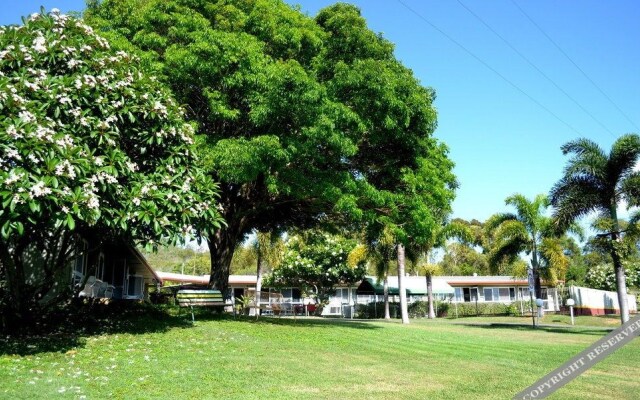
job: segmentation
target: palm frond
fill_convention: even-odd
[[[640,172],[636,171],[631,173],[625,178],[621,181],[620,186],[620,191],[623,198],[627,201],[628,207],[640,206]]]
[[[474,240],[473,233],[470,227],[460,222],[456,221],[452,221],[444,226],[440,234],[444,240],[452,239],[454,238],[458,239],[464,243],[470,243]]]
[[[500,225],[505,221],[514,220],[518,220],[518,216],[512,213],[498,213],[491,216],[485,223],[484,228],[486,232],[491,233]]]
[[[599,155],[606,160],[607,156],[600,146],[595,142],[589,139],[585,138],[580,138],[573,141],[571,141],[560,147],[564,155],[570,154],[574,154],[580,156],[586,154],[592,154]]]
[[[610,152],[608,166],[607,170],[608,180],[616,182],[632,172],[640,156],[640,136],[633,134],[626,134],[617,139],[614,143]]]
[[[565,232],[573,222],[582,217],[595,210],[606,208],[606,204],[603,205],[601,188],[596,180],[590,177],[573,175],[575,176],[565,176],[560,181],[555,184],[550,193],[551,204],[555,207],[552,215],[556,229],[560,232]]]

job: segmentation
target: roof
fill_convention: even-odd
[[[491,286],[495,285],[499,286],[503,285],[510,286],[508,285],[527,286],[529,281],[525,278],[523,278],[508,276],[438,276],[433,279],[441,279],[445,281],[450,285],[455,286]],[[542,281],[542,285],[548,285],[547,282]]]
[[[366,277],[358,287],[355,292],[360,295],[384,295],[383,282],[374,277]],[[404,280],[406,290],[408,295],[427,295],[427,289],[426,278],[423,276],[407,276]],[[433,278],[432,283],[432,292],[435,294],[454,294],[454,290],[446,281]],[[398,295],[399,293],[397,276],[390,276],[388,279],[388,293],[391,295]]]
[[[157,271],[156,273],[160,279],[160,281],[163,285],[165,281],[179,282],[184,283],[191,283],[195,284],[208,285],[210,279],[209,275],[188,275],[176,273],[171,273],[167,272]]]
[[[208,285],[210,280],[210,275],[190,275],[175,273],[156,271],[156,273],[161,283],[166,281],[186,283],[190,283],[200,285]],[[255,285],[257,281],[256,275],[229,275],[229,285],[243,285],[241,284]]]

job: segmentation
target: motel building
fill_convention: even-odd
[[[530,300],[527,280],[505,276],[438,276],[432,278],[432,290],[435,301],[455,303],[494,303],[509,304],[513,302]],[[334,295],[330,297],[328,304],[323,309],[322,316],[351,317],[354,305],[385,301],[383,283],[373,276],[367,276],[364,280],[353,286],[337,287]],[[303,297],[300,289],[295,287],[279,288],[278,289],[263,287],[262,292],[276,292],[279,297],[270,296],[268,297],[282,303],[285,313],[303,309],[311,303],[312,299]],[[171,284],[206,286],[210,280],[208,275],[196,276],[162,272],[156,272],[162,285]],[[428,300],[425,276],[405,276],[405,284],[409,303]],[[234,299],[255,292],[256,275],[230,275],[229,283]],[[560,311],[560,306],[557,290],[543,283],[542,292],[545,311]],[[389,302],[399,302],[398,276],[389,276],[388,281]]]

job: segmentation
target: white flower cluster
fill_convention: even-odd
[[[29,193],[31,199],[36,198],[44,196],[52,193],[52,189],[46,186],[45,185],[43,181],[39,181],[30,188]]]
[[[70,178],[70,179],[74,179],[76,176],[76,172],[73,166],[68,160],[64,160],[64,161],[56,166],[55,173],[58,176],[66,176]]]

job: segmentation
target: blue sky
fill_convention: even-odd
[[[503,199],[514,193],[521,193],[531,198],[539,193],[547,193],[561,175],[566,159],[560,152],[560,145],[579,137],[587,137],[607,149],[620,134],[640,131],[640,21],[640,2],[634,0],[605,2],[597,0],[538,1],[512,0],[479,1],[475,0],[369,0],[350,2],[359,6],[371,29],[380,32],[396,46],[396,56],[413,71],[423,85],[432,87],[437,91],[438,126],[436,136],[448,144],[460,185],[453,207],[455,217],[485,219],[495,212],[506,211]],[[23,1],[5,2],[0,9],[0,24],[20,23],[20,16],[38,11],[40,5],[65,11],[84,9],[84,0]],[[310,0],[289,2],[300,4],[303,11],[311,15],[336,1]],[[496,32],[555,83],[550,82],[491,30]],[[563,51],[586,74],[588,79],[564,56]],[[594,82],[613,101],[614,105],[589,81]],[[545,34],[559,46],[561,51],[551,43]],[[472,12],[485,22],[490,29],[474,16]]]

